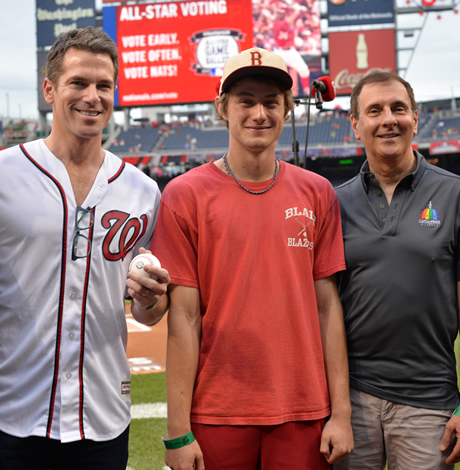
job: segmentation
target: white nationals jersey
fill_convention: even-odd
[[[92,211],[93,224],[80,232],[91,241],[91,253],[87,258],[72,259],[75,230],[76,203],[68,174],[63,163],[50,152],[42,139],[0,152],[0,430],[20,438],[31,435],[47,437],[67,442],[85,439],[100,441],[113,439],[125,430],[130,420],[130,372],[126,356],[127,332],[124,309],[125,284],[129,263],[141,246],[149,248],[161,195],[156,183],[136,168],[108,152],[82,208]],[[79,243],[89,243],[84,239],[79,239]]]

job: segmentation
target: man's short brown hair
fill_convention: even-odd
[[[409,97],[412,111],[414,114],[417,110],[417,103],[416,103],[413,90],[410,84],[399,76],[391,73],[380,71],[374,71],[376,72],[371,72],[363,76],[353,89],[350,100],[350,113],[357,121],[359,118],[359,96],[361,91],[364,86],[374,83],[380,83],[392,81],[396,81],[401,83],[405,87]]]
[[[105,32],[89,26],[83,29],[74,29],[60,36],[53,45],[50,50],[47,57],[47,78],[56,86],[63,71],[63,63],[66,52],[71,48],[96,53],[104,53],[109,55],[113,63],[114,69],[114,83],[116,83],[119,68],[118,51],[114,41]]]
[[[282,93],[284,97],[285,115],[285,120],[287,120],[289,115],[290,110],[292,112],[295,106],[292,90],[287,88],[280,82],[271,78],[260,76],[261,80],[271,81],[277,85]],[[222,112],[226,113],[228,104],[229,97],[229,93],[232,87],[230,87],[228,91],[220,95],[217,101],[221,106]],[[226,125],[228,129],[228,122],[218,112],[215,119],[226,122]]]

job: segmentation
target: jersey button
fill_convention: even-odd
[[[69,379],[73,376],[72,375],[71,373],[67,373],[66,376],[67,379]]]
[[[70,298],[71,300],[75,300],[77,297],[76,293],[72,292],[74,293],[71,293]]]
[[[69,336],[70,339],[73,339],[74,338],[74,334],[72,333],[70,333]]]

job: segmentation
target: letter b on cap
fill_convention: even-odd
[[[262,59],[261,61],[262,56],[260,52],[256,51],[252,51],[251,54],[251,65],[253,66],[258,65],[262,65]]]

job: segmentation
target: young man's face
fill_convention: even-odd
[[[274,81],[249,76],[240,79],[230,88],[227,108],[225,113],[218,104],[219,111],[229,125],[230,140],[232,151],[245,150],[258,152],[275,146],[276,141],[282,133],[285,114],[284,94]]]
[[[369,158],[396,158],[406,155],[412,155],[411,147],[413,136],[417,134],[417,127],[418,119],[417,112],[412,112],[409,96],[403,84],[397,81],[367,84],[362,89],[359,96],[359,119],[351,118],[353,129],[357,140],[362,140]]]
[[[112,60],[108,54],[100,53],[94,53],[71,48],[64,55],[63,70],[56,85],[46,78],[44,84],[44,93],[46,101],[53,106],[53,126],[63,137],[72,135],[83,139],[99,137],[110,119],[113,110],[115,86],[114,79],[114,68]]]

